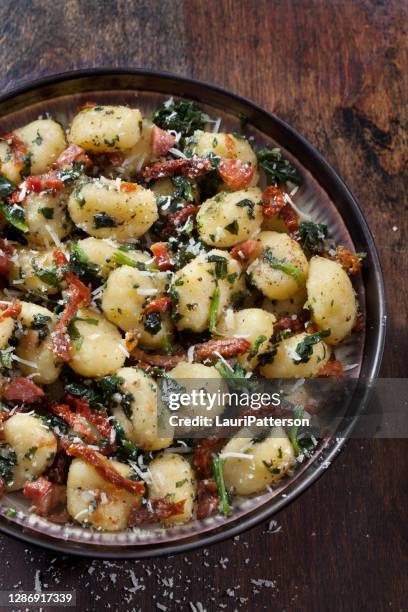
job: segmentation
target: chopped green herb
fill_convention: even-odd
[[[295,168],[287,159],[283,158],[280,148],[274,148],[272,149],[264,149],[258,152],[257,156],[261,167],[265,172],[268,184],[272,184],[279,185],[289,181],[297,185],[301,184],[301,178]]]
[[[113,227],[117,227],[117,223],[115,219],[111,216],[104,212],[102,212],[94,215],[93,219],[94,223],[93,225],[94,229],[97,229]]]
[[[185,479],[178,481],[176,481],[175,486],[176,488],[180,488],[181,487],[186,483],[188,482],[188,478],[185,478]]]
[[[172,354],[173,350],[173,348],[169,339],[168,335],[164,335],[162,341],[162,345],[163,349],[166,354]]]
[[[22,206],[18,204],[2,203],[0,206],[0,210],[3,214],[7,221],[17,229],[23,232],[28,232],[28,227],[26,223],[24,210]]]
[[[237,235],[239,230],[239,225],[237,221],[238,220],[235,220],[229,224],[226,227],[225,225],[225,230],[234,235]]]
[[[216,254],[212,254],[207,257],[207,261],[210,263],[215,263],[215,274],[216,278],[220,279],[224,279],[226,277],[228,270],[228,261],[225,257]]]
[[[298,439],[299,426],[293,424],[288,430],[288,436],[291,442],[296,455],[297,456],[301,453],[301,449],[299,444]],[[296,405],[293,410],[293,419],[302,419],[304,415],[304,409],[301,405]]]
[[[223,472],[223,460],[218,457],[213,457],[213,467],[214,475],[216,482],[219,496],[220,500],[220,504],[219,508],[224,516],[228,516],[231,510],[227,491],[225,485],[224,477]]]
[[[319,224],[309,221],[300,222],[299,228],[300,242],[303,249],[308,253],[312,255],[322,253],[324,248],[324,242],[328,235],[328,229],[326,224]]]
[[[215,289],[211,299],[210,305],[209,318],[209,330],[211,333],[215,332],[216,328],[218,314],[218,310],[220,297],[220,288],[217,286]]]
[[[144,319],[144,328],[146,332],[155,335],[161,331],[162,325],[161,315],[160,312],[156,312],[152,311],[147,314]]]
[[[288,262],[280,260],[274,256],[270,250],[266,250],[262,258],[273,268],[281,271],[293,277],[297,284],[300,286],[304,278],[304,274],[303,271]]]
[[[247,214],[249,219],[255,219],[255,212],[254,214],[255,203],[249,199],[243,199],[236,203],[236,206],[243,208],[246,207],[247,209]]]
[[[165,130],[174,130],[181,133],[184,138],[192,135],[194,131],[202,129],[205,125],[205,117],[199,107],[195,102],[185,101],[172,101],[171,103],[167,102],[159,106],[153,115],[152,119],[155,124]]]
[[[231,368],[227,366],[225,362],[220,359],[218,359],[214,366],[222,377],[226,379],[246,379],[246,371],[238,361],[234,364]]]
[[[49,219],[53,219],[54,217],[54,209],[50,207],[42,207],[38,209],[38,212],[44,216],[44,218]]]
[[[191,183],[188,178],[182,175],[177,175],[172,178],[172,182],[174,187],[174,198],[180,198],[189,202],[194,202],[194,198],[193,187]]]
[[[5,177],[5,176],[0,174],[0,198],[4,198],[10,196],[17,189],[17,185],[16,185]]]
[[[260,347],[264,341],[265,342],[267,340],[267,336],[261,335],[257,337],[249,354],[249,358],[252,358],[256,356]]]
[[[49,326],[52,320],[50,316],[42,314],[35,314],[32,321],[31,325],[31,329],[38,331],[38,338],[41,343],[48,335],[50,331],[50,327]]]
[[[35,138],[32,142],[32,144],[41,145],[43,142],[43,138],[40,133],[38,129],[37,131],[37,134]]]
[[[7,486],[13,481],[13,469],[17,462],[17,457],[15,452],[12,447],[8,444],[4,442],[0,444],[0,476],[4,481]]]
[[[330,336],[331,330],[327,329],[306,336],[301,342],[297,344],[295,351],[296,356],[293,358],[294,364],[304,363],[308,362],[313,353],[313,345],[318,344],[324,338]]]
[[[38,449],[38,446],[33,446],[25,453],[24,458],[31,460],[34,456]]]

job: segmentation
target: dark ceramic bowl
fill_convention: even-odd
[[[355,284],[366,320],[366,334],[355,335],[342,346],[340,358],[348,363],[359,364],[350,374],[356,381],[375,378],[380,365],[385,333],[385,313],[383,280],[376,248],[362,212],[346,185],[312,145],[283,121],[249,101],[212,85],[168,74],[126,69],[101,69],[63,74],[29,83],[0,97],[0,134],[13,129],[48,113],[66,125],[79,106],[89,100],[101,103],[121,103],[137,106],[146,114],[171,95],[198,101],[211,117],[222,119],[222,130],[238,131],[241,116],[247,117],[246,134],[253,135],[258,146],[280,146],[295,165],[303,178],[303,184],[296,196],[296,203],[316,221],[327,223],[335,241],[368,253],[362,273]],[[133,532],[101,533],[88,528],[55,525],[29,512],[27,503],[19,493],[6,495],[0,502],[0,530],[28,542],[66,553],[108,558],[137,558],[175,553],[210,544],[235,535],[266,519],[290,502],[315,481],[337,455],[369,397],[364,384],[351,403],[352,407],[335,433],[321,442],[315,455],[275,489],[252,498],[236,500],[230,518],[214,517],[164,529],[147,528]],[[17,508],[17,514],[11,519],[5,518],[9,506]]]

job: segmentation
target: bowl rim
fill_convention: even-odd
[[[373,237],[360,206],[344,181],[316,148],[294,128],[274,114],[249,99],[206,81],[179,75],[170,72],[120,66],[89,68],[67,71],[30,80],[10,89],[0,95],[0,104],[36,89],[76,79],[99,77],[136,76],[176,83],[221,95],[265,118],[290,140],[289,144],[284,145],[297,159],[298,151],[292,151],[291,145],[300,147],[310,162],[314,162],[321,172],[318,182],[328,192],[335,192],[355,215],[353,221],[364,238],[372,267],[371,272],[370,293],[366,292],[366,303],[369,296],[372,305],[372,315],[376,324],[366,329],[365,348],[369,334],[371,341],[370,364],[368,368],[368,379],[375,379],[380,369],[386,334],[386,301],[382,268]],[[5,519],[0,521],[0,531],[27,543],[61,553],[85,557],[108,559],[141,559],[186,552],[195,548],[208,546],[235,536],[266,520],[295,499],[325,472],[317,467],[312,472],[293,482],[287,495],[276,498],[226,526],[219,526],[205,534],[161,545],[137,544],[127,547],[116,546],[108,547],[93,544],[79,547],[68,540],[56,539],[42,533],[41,539],[36,535]],[[350,420],[342,430],[342,437],[337,438],[333,436],[323,450],[325,461],[332,462],[342,449],[360,414],[366,405],[371,391],[368,385],[361,394],[357,416]],[[143,83],[143,89],[158,92],[155,88],[149,89],[148,83]],[[341,215],[346,227],[350,231],[349,222]],[[188,97],[183,90],[181,97]],[[367,290],[367,284],[364,279],[364,285]],[[330,196],[335,205],[334,197]]]

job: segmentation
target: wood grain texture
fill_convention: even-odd
[[[81,67],[126,65],[166,70],[214,82],[250,98],[281,116],[307,137],[339,171],[360,202],[376,240],[384,268],[389,310],[388,340],[382,370],[384,376],[406,376],[408,289],[407,237],[408,227],[406,182],[407,142],[407,2],[399,0],[378,1],[358,0],[147,0],[143,1],[69,0],[61,3],[49,0],[3,0],[0,4],[0,80],[3,90],[34,77]],[[36,571],[47,589],[77,588],[78,610],[157,610],[157,602],[169,610],[189,610],[189,602],[202,602],[207,610],[357,611],[364,610],[406,610],[408,545],[406,524],[408,456],[406,441],[353,441],[349,444],[326,474],[295,502],[278,514],[269,534],[267,525],[259,526],[237,539],[170,559],[109,564],[85,560],[60,557],[1,536],[0,588],[33,588]]]

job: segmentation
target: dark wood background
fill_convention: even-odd
[[[4,91],[34,77],[82,67],[123,66],[161,69],[210,81],[249,97],[282,117],[304,134],[342,175],[358,199],[376,239],[385,273],[389,311],[387,344],[382,371],[384,377],[406,376],[408,288],[407,230],[408,226],[406,185],[403,180],[407,119],[407,27],[408,5],[406,0],[64,0],[1,0],[0,5],[0,82]],[[248,610],[313,611],[408,610],[407,567],[408,447],[407,440],[352,441],[316,485],[276,516],[276,524],[258,526],[234,540],[181,556],[141,562],[103,562],[58,556],[1,536],[0,589],[32,589],[39,580],[45,589],[77,589],[78,610],[183,610],[191,610],[190,602],[201,602],[206,610]]]

